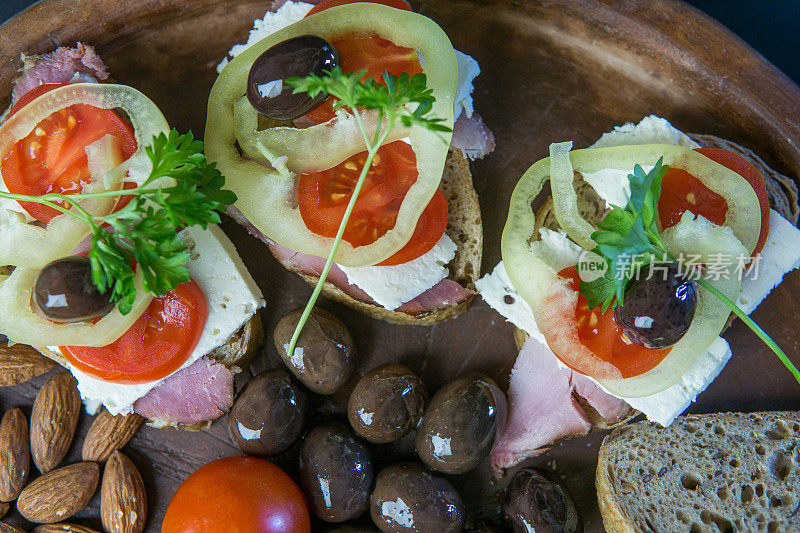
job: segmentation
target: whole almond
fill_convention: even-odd
[[[30,471],[30,449],[28,433],[28,423],[20,408],[13,408],[6,411],[0,423],[0,501],[10,502],[17,498],[24,486]]]
[[[32,533],[100,533],[95,530],[84,526],[66,523],[59,523],[55,524],[46,524],[37,526]]]
[[[104,407],[94,419],[83,443],[82,458],[85,461],[105,462],[113,452],[122,448],[130,441],[145,420],[140,415],[133,413],[126,415],[120,415],[112,416]]]
[[[0,502],[0,518],[2,518],[7,513],[11,506],[11,502]]]
[[[101,518],[104,529],[110,533],[140,533],[144,530],[147,510],[147,501],[144,484],[140,475],[132,461],[119,451],[114,451],[106,463],[101,490]]]
[[[42,523],[54,523],[68,518],[85,507],[91,499],[97,488],[99,480],[99,466],[93,462],[81,462],[56,469],[45,474],[36,479],[27,486],[20,495],[17,502],[17,508],[22,516],[31,522]]]
[[[0,344],[0,387],[15,385],[29,380],[44,374],[56,366],[55,362],[45,357],[35,349],[27,345],[17,344],[11,346],[5,341]]]
[[[24,533],[26,532],[22,529],[18,528],[2,522],[0,522],[0,533]]]
[[[48,472],[57,466],[66,456],[73,439],[81,407],[81,401],[75,378],[68,371],[54,375],[42,388],[37,395],[32,411],[30,432],[31,448],[34,463],[42,473]]]

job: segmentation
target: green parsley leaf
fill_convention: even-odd
[[[656,208],[663,176],[669,168],[660,160],[650,172],[645,173],[640,165],[635,165],[633,174],[628,176],[631,188],[630,197],[625,207],[613,206],[604,219],[598,225],[599,229],[590,236],[598,245],[593,251],[607,260],[609,267],[604,278],[591,283],[581,284],[581,292],[589,301],[590,310],[602,304],[605,311],[611,303],[609,297],[613,283],[613,305],[623,305],[627,285],[638,270],[651,262],[653,255],[660,251],[651,243],[651,233],[655,230]]]
[[[203,153],[204,144],[189,133],[181,135],[174,129],[168,133],[155,136],[145,152],[152,163],[151,173],[142,184],[132,189],[63,195],[26,196],[23,200],[52,206],[65,199],[78,201],[85,198],[109,196],[131,196],[129,203],[118,211],[102,216],[93,216],[81,210],[72,210],[68,213],[89,225],[92,231],[92,247],[89,252],[92,280],[101,292],[109,291],[111,300],[116,303],[121,314],[129,314],[136,296],[134,265],[141,271],[144,289],[156,296],[162,295],[189,280],[187,246],[178,234],[183,228],[198,225],[205,229],[208,225],[220,222],[220,213],[236,201],[236,194],[224,189],[225,179],[214,164],[208,164]],[[158,181],[169,177],[175,182],[166,187],[160,187]],[[23,195],[13,195],[12,199],[21,200]],[[0,192],[0,197],[12,195]]]
[[[614,300],[616,293],[616,283],[612,272],[609,267],[605,272],[604,276],[589,282],[581,281],[579,285],[579,292],[588,300],[587,304],[589,309],[593,309],[601,305],[603,313],[607,310]]]
[[[386,73],[382,74],[383,84],[377,82],[372,78],[362,81],[366,74],[366,70],[344,73],[338,66],[320,76],[312,74],[302,78],[295,77],[286,79],[284,83],[294,87],[294,93],[304,92],[313,98],[322,93],[332,96],[337,99],[333,106],[334,111],[342,108],[376,110],[393,118],[407,127],[418,125],[433,131],[448,132],[452,130],[443,124],[445,119],[427,116],[431,110],[435,100],[432,89],[427,87],[427,77],[423,72],[412,76],[406,72],[396,75]]]

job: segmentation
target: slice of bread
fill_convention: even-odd
[[[225,344],[211,351],[206,357],[214,360],[237,373],[252,360],[264,343],[264,332],[262,322],[258,312],[235,333],[227,340]],[[208,426],[210,422],[194,425],[175,424],[161,420],[147,420],[147,424],[159,427],[174,427],[189,430],[199,430]],[[61,353],[51,350],[46,347],[35,346],[39,352],[63,366],[69,368],[66,360]]]
[[[740,531],[800,531],[800,412],[761,412],[752,414],[730,413],[682,416],[666,429],[652,423],[642,422],[619,428],[605,438],[599,452],[596,480],[598,501],[606,530],[612,533],[647,531],[727,532]]]
[[[449,213],[446,233],[457,245],[456,255],[449,265],[450,273],[448,277],[469,289],[474,289],[474,283],[480,275],[483,241],[482,222],[477,195],[474,189],[468,161],[461,151],[450,147],[445,165],[440,187],[448,203]],[[369,316],[397,324],[414,325],[431,325],[459,315],[469,307],[472,296],[456,305],[418,315],[388,310],[380,306],[356,300],[331,283],[326,281],[322,293],[329,298],[359,311]],[[284,267],[298,274],[310,284],[315,286],[319,278],[305,273],[283,262]]]

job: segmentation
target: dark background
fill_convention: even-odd
[[[741,37],[796,82],[800,83],[800,41],[800,1],[796,0],[689,0],[688,3],[700,9],[719,21]],[[30,0],[0,0],[0,21],[4,21],[34,2]],[[265,9],[269,3],[265,0]]]

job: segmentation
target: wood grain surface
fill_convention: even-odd
[[[549,142],[571,139],[582,148],[613,126],[654,113],[668,118],[683,131],[717,134],[752,148],[778,170],[793,176],[800,174],[800,91],[786,77],[728,31],[687,5],[676,1],[612,0],[422,0],[411,3],[446,29],[455,47],[475,57],[483,68],[474,95],[476,108],[496,134],[497,150],[472,168],[483,211],[485,237],[484,272],[500,260],[499,241],[510,195],[518,178],[531,163],[546,155]],[[39,53],[80,40],[95,46],[116,80],[139,88],[159,105],[172,126],[202,134],[207,96],[216,75],[215,66],[232,44],[245,41],[253,19],[262,16],[268,4],[262,0],[44,0],[0,26],[0,109],[7,106],[20,52]],[[504,385],[516,354],[510,326],[479,300],[461,317],[431,328],[384,325],[326,301],[321,304],[349,325],[357,344],[362,372],[383,361],[402,361],[421,372],[431,390],[467,370],[483,370]],[[800,409],[798,387],[774,356],[739,322],[725,334],[735,354],[722,374],[690,411]],[[200,465],[219,457],[238,454],[221,420],[208,430],[194,433],[143,428],[125,449],[144,477],[152,510],[147,531],[157,532],[167,503],[181,481]],[[282,314],[303,304],[312,290],[299,279],[283,270],[259,242],[229,220],[224,225],[269,302],[262,318],[269,335]],[[587,531],[602,531],[593,487],[597,448],[604,434],[598,431],[587,438],[565,442],[532,462],[552,469],[567,484],[581,510]],[[800,291],[800,273],[794,271],[753,316],[799,364],[797,322],[800,306],[793,295]],[[484,469],[455,479],[477,516],[496,514],[495,488]],[[27,415],[44,377],[33,382],[0,390],[0,409],[21,405]],[[236,380],[239,389],[250,375],[278,363],[269,339],[262,355]],[[82,440],[92,419],[83,413],[68,461],[79,461]],[[99,529],[99,495],[78,516],[80,522]],[[382,464],[409,452],[400,444],[379,451]],[[291,472],[295,467],[291,452],[278,462]],[[340,407],[346,391],[331,400]],[[12,512],[10,522],[24,524]]]

